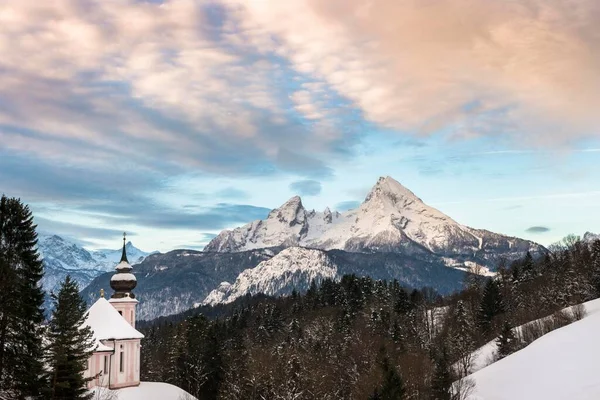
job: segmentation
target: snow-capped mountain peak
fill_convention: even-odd
[[[48,292],[55,290],[67,274],[77,281],[81,290],[95,277],[105,272],[112,271],[118,263],[122,254],[122,248],[116,249],[106,249],[94,251],[88,251],[79,244],[54,234],[39,234],[38,239],[38,250],[45,265],[45,273],[42,283],[44,289]],[[129,241],[126,245],[128,258],[131,264],[136,264],[141,262],[150,254],[135,247]]]
[[[268,219],[277,219],[278,221],[291,227],[292,226],[304,223],[307,217],[307,213],[303,206],[300,196],[294,196],[286,202],[280,207],[271,211],[269,214]]]
[[[306,211],[297,195],[271,212],[266,220],[255,221],[239,228],[223,231],[206,246],[205,251],[234,252],[270,247],[282,247],[299,246],[329,250],[338,249],[355,252],[371,251],[392,252],[430,252],[448,257],[479,254],[483,258],[496,259],[503,257],[509,259],[521,256],[527,251],[537,252],[544,249],[535,243],[468,227],[460,224],[438,210],[425,204],[419,197],[391,177],[381,177],[358,208],[342,213],[332,213],[328,208],[324,212]]]
[[[386,200],[390,201],[394,204],[402,203],[407,204],[415,202],[423,202],[414,193],[389,176],[385,177],[380,177],[375,185],[368,194],[365,199],[365,203],[377,200],[381,201]]]

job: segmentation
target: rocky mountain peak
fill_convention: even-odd
[[[386,177],[380,177],[375,185],[371,190],[367,196],[364,203],[383,202],[390,202],[393,204],[406,205],[417,202],[418,203],[422,203],[421,199],[417,197],[414,193],[392,178],[388,176]]]
[[[294,196],[277,209],[272,210],[269,214],[268,219],[276,219],[285,224],[292,226],[299,224],[303,224],[305,222],[307,215],[306,211],[299,196]]]
[[[326,207],[323,213],[323,218],[326,223],[331,223],[333,218],[332,214],[329,208],[330,207]]]

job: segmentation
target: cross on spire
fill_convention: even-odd
[[[127,262],[128,264],[128,261],[126,253],[126,232],[124,232],[123,235],[123,243],[122,256],[120,261],[123,262]]]

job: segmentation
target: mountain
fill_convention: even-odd
[[[337,267],[332,261],[326,252],[320,250],[292,247],[282,251],[270,259],[259,263],[256,267],[242,271],[237,277],[234,283],[222,282],[217,289],[213,290],[202,303],[202,305],[214,305],[220,303],[229,303],[248,294],[253,295],[260,293],[272,296],[290,295],[294,289],[303,291],[307,289],[307,285],[314,281],[319,285],[324,279],[335,279],[338,275]]]
[[[132,269],[138,281],[135,293],[138,300],[138,318],[147,320],[178,313],[199,305],[203,302],[215,304],[225,301],[232,301],[247,294],[264,293],[271,295],[289,295],[294,289],[303,293],[310,285],[313,278],[319,281],[326,278],[337,279],[344,275],[352,274],[390,281],[397,278],[406,287],[420,288],[428,285],[444,295],[461,289],[466,273],[446,266],[443,260],[427,254],[410,256],[397,253],[353,253],[340,250],[323,250],[299,248],[271,248],[231,253],[203,252],[188,250],[176,250],[163,254],[152,254]],[[98,297],[101,288],[110,293],[110,279],[113,273],[105,273],[95,278],[82,292],[82,296],[91,305]]]
[[[445,257],[448,263],[454,265],[474,262],[494,269],[500,258],[515,259],[527,252],[538,253],[544,251],[542,246],[530,241],[498,234],[485,230],[471,228],[460,224],[436,209],[427,205],[412,192],[390,177],[381,177],[358,208],[344,213],[332,212],[327,208],[324,212],[306,211],[299,196],[293,197],[280,207],[271,211],[266,220],[258,220],[238,228],[222,232],[205,247],[205,251],[218,252],[236,252],[269,247],[287,247],[298,246],[326,250],[340,249],[350,252],[393,252],[407,255],[432,254]]]
[[[112,250],[108,249],[90,252],[74,242],[65,239],[57,235],[42,235],[38,236],[38,250],[44,262],[45,274],[42,280],[42,285],[46,292],[55,291],[68,274],[78,282],[80,288],[84,288],[97,276],[105,272],[113,270],[121,257],[122,249]],[[129,260],[132,264],[141,262],[149,254],[134,247],[130,241],[126,245]]]
[[[140,264],[133,266],[133,272],[137,280],[137,286],[134,292],[139,302],[137,309],[137,319],[152,319],[160,316],[178,313],[193,307],[194,304],[200,302],[222,281],[234,281],[243,270],[254,267],[261,262],[270,258],[275,254],[272,250],[264,249],[231,254],[211,253],[189,250],[176,250],[162,254],[152,254],[145,258]],[[92,304],[99,296],[100,289],[104,289],[107,293],[111,293],[110,284],[110,279],[113,273],[107,272],[96,277],[81,293],[88,304]]]
[[[329,251],[296,247],[290,247],[280,252],[270,259],[262,262],[253,268],[242,271],[232,284],[228,282],[221,282],[217,288],[211,291],[200,305],[213,305],[232,302],[239,298],[260,293],[272,296],[290,295],[294,290],[301,292],[306,291],[314,280],[318,285],[325,279],[339,279],[345,275],[369,276],[374,279],[391,281],[395,279],[407,287],[420,288],[428,286],[443,294],[447,294],[460,289],[467,273],[446,266],[442,260],[420,256],[409,256],[396,253],[354,253],[338,250]]]
[[[101,270],[108,272],[113,270],[116,264],[120,261],[122,254],[122,248],[114,250],[112,249],[103,249],[92,252],[92,256],[96,261]],[[131,265],[141,263],[148,255],[157,253],[157,251],[147,253],[133,246],[130,240],[126,245],[127,258]]]

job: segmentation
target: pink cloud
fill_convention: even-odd
[[[272,1],[257,0],[241,2],[243,11],[238,11],[248,36],[276,36],[281,42],[276,51],[288,58],[299,72],[312,74],[327,83],[361,109],[369,120],[388,127],[425,133],[452,125],[460,136],[490,134],[481,124],[483,117],[487,126],[497,123],[507,126],[507,131],[531,142],[563,143],[589,135],[597,135],[599,122],[596,111],[600,103],[600,4],[593,0],[522,0],[518,2],[495,2],[484,0],[333,0],[329,1],[309,0]],[[486,111],[504,109],[501,120],[492,120]],[[262,39],[253,39],[248,42],[262,43]],[[477,107],[464,107],[475,103]]]

